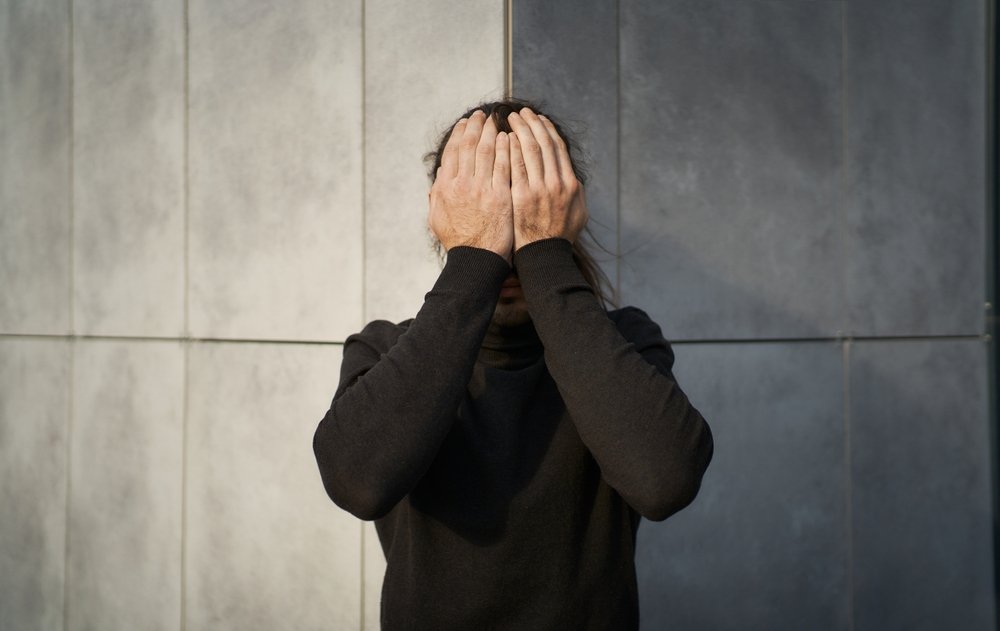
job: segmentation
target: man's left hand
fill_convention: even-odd
[[[511,190],[514,220],[514,251],[534,241],[556,237],[574,242],[588,220],[583,186],[576,178],[565,142],[559,135],[551,121],[524,107],[519,113],[511,113],[507,119],[514,133],[510,137],[511,171]]]

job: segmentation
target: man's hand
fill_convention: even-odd
[[[531,242],[556,236],[574,242],[588,220],[583,187],[575,176],[566,145],[549,119],[536,114],[528,108],[523,108],[520,113],[510,113],[508,120],[514,133],[510,139],[511,185],[514,221],[514,251]]]
[[[429,226],[447,251],[461,244],[490,250],[501,256],[510,264],[512,259],[514,238],[512,201],[510,182],[510,151],[509,138],[506,133],[498,133],[492,118],[487,119],[482,110],[478,110],[467,120],[462,118],[454,127],[442,155],[441,165],[429,194],[430,209],[428,219]]]

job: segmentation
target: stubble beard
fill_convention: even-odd
[[[499,297],[492,319],[494,323],[500,326],[513,326],[523,324],[531,320],[523,295],[514,297]]]

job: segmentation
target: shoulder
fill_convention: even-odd
[[[650,338],[663,340],[661,327],[643,310],[634,306],[626,306],[621,308],[607,311],[608,316],[622,335],[629,341],[645,340]]]
[[[346,353],[349,347],[364,346],[378,353],[384,353],[395,344],[398,339],[408,328],[413,318],[397,323],[382,319],[373,320],[364,326],[361,331],[350,335],[346,339],[344,344]]]
[[[633,345],[635,349],[664,373],[669,375],[674,363],[675,357],[671,346],[662,333],[660,326],[643,310],[633,306],[626,307],[608,312],[608,316],[614,323],[618,330],[626,341]]]

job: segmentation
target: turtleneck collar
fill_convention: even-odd
[[[494,322],[490,323],[483,340],[479,355],[479,360],[491,366],[509,370],[519,369],[535,364],[543,355],[543,346],[532,321],[510,326],[501,326]]]

